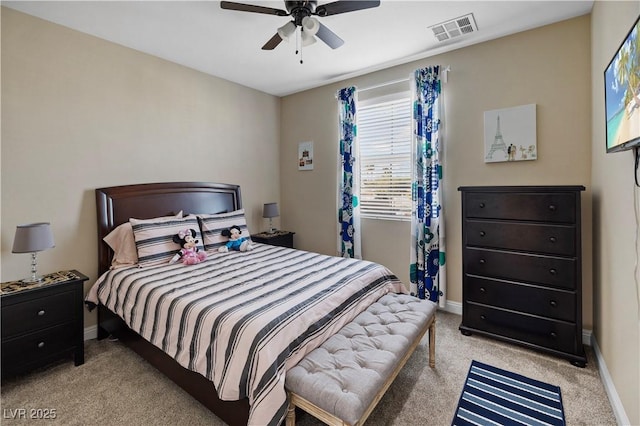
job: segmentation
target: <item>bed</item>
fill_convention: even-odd
[[[111,270],[113,252],[104,239],[119,225],[129,222],[130,218],[146,219],[194,214],[221,215],[242,210],[240,187],[236,185],[200,182],[174,182],[130,185],[96,189],[98,232],[99,279],[90,291],[87,304],[98,308],[98,338],[114,335],[162,372],[228,424],[279,424],[286,413],[287,404],[283,378],[286,371],[384,294],[407,292],[401,282],[386,268],[373,263],[339,258],[256,243],[252,251],[220,253],[209,249],[207,259],[199,265],[161,264],[143,268],[131,266]],[[185,317],[204,319],[187,327]],[[129,304],[129,300],[142,300],[142,305]],[[179,293],[184,299],[167,299]],[[168,314],[162,306],[171,306]]]

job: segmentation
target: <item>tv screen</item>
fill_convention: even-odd
[[[606,139],[606,149],[608,153],[620,151],[640,146],[640,40],[638,36],[640,31],[640,15],[623,41],[604,72],[605,86]]]

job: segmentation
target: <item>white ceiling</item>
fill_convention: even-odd
[[[300,65],[295,42],[283,42],[271,52],[260,49],[290,17],[222,10],[218,1],[3,1],[2,5],[228,80],[274,95],[282,96],[463,47],[589,13],[594,1],[417,1],[383,0],[377,8],[317,18],[346,42],[342,47],[333,50],[320,41],[303,49],[304,63]],[[478,31],[442,43],[437,41],[429,27],[473,12]],[[241,3],[284,9],[284,1],[240,0]],[[326,4],[328,0],[320,0],[318,4]]]

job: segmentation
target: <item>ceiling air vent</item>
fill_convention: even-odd
[[[467,34],[477,31],[477,26],[472,13],[431,26],[434,36],[441,42]]]

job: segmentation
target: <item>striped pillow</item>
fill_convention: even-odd
[[[196,232],[196,239],[198,242],[198,249],[203,250],[202,239],[197,217],[194,215],[190,215],[183,218],[159,218],[144,220],[131,218],[129,221],[131,223],[134,235],[138,257],[138,265],[142,267],[164,263],[168,263],[175,254],[181,249],[180,245],[173,241],[173,237],[185,229],[194,229]]]
[[[213,251],[217,251],[220,246],[224,245],[228,242],[228,238],[221,235],[222,230],[230,228],[233,224],[241,228],[241,237],[245,237],[250,238],[250,233],[246,223],[244,209],[240,209],[232,212],[211,215],[207,214],[199,214],[198,219],[200,223],[200,228],[202,233],[205,250],[209,252]]]

